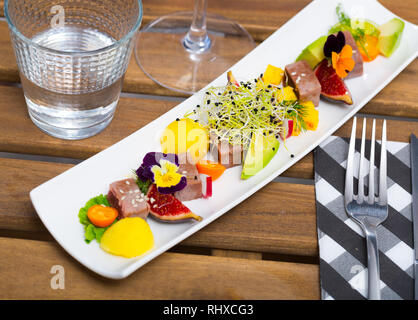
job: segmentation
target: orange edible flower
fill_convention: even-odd
[[[355,65],[355,61],[352,58],[353,53],[352,48],[350,45],[345,45],[341,51],[340,53],[332,52],[332,65],[336,72],[339,77],[344,78],[347,76],[350,71],[352,71]]]

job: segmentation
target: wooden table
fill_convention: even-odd
[[[160,87],[147,78],[132,59],[125,78],[124,91],[112,124],[98,136],[80,141],[64,141],[47,136],[33,125],[28,116],[5,20],[0,18],[0,217],[0,299],[68,299],[319,299],[318,251],[313,180],[313,157],[311,153],[273,182],[244,202],[202,230],[146,265],[127,279],[119,281],[105,279],[84,268],[56,243],[37,217],[29,199],[29,192],[32,188],[66,170],[78,162],[91,156],[132,133],[172,108],[185,97],[171,97],[174,93]],[[418,60],[414,62],[361,110],[361,114],[369,116],[383,116],[388,118],[388,136],[390,140],[407,142],[412,132],[418,133]],[[230,0],[210,0],[209,11],[227,16],[243,24],[259,43],[305,6],[309,0]],[[190,9],[191,2],[180,0],[144,0],[144,23],[165,13]],[[393,0],[382,0],[383,4],[402,17],[418,25],[418,4],[416,0],[397,1]],[[65,290],[52,290],[50,284],[52,276],[50,272],[53,265],[62,265],[65,269]],[[352,123],[347,123],[335,133],[340,136],[348,136]]]

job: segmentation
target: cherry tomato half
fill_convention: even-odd
[[[92,205],[94,206],[90,207],[87,213],[88,218],[91,222],[93,224],[98,227],[107,227],[107,226],[111,225],[118,215],[118,211],[114,208],[104,206],[100,205]]]

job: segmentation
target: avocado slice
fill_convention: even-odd
[[[325,58],[323,50],[324,45],[327,39],[327,36],[322,36],[306,47],[298,57],[295,61],[306,60],[312,69],[313,69]]]
[[[251,141],[244,160],[243,168],[241,176],[241,179],[245,180],[253,176],[267,166],[267,165],[278,151],[280,144],[277,138],[273,135],[264,136],[261,131],[252,135]]]
[[[405,23],[401,20],[397,18],[393,18],[393,19],[384,24],[379,27],[380,32],[378,46],[379,49],[382,54],[387,57],[390,57],[399,45],[404,27]]]

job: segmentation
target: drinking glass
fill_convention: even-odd
[[[86,1],[66,0],[5,0],[4,8],[16,57],[30,118],[43,131],[53,136],[65,139],[80,139],[89,137],[101,131],[111,122],[119,99],[124,75],[128,65],[134,44],[133,40],[141,23],[142,15],[142,4],[140,0],[90,0]]]
[[[218,15],[206,14],[207,0],[195,0],[194,12],[180,12],[160,17],[150,23],[139,32],[135,49],[135,55],[137,62],[146,75],[162,86],[175,91],[187,94],[195,93],[229,68],[254,48],[255,44],[250,34],[241,26],[235,22]]]

